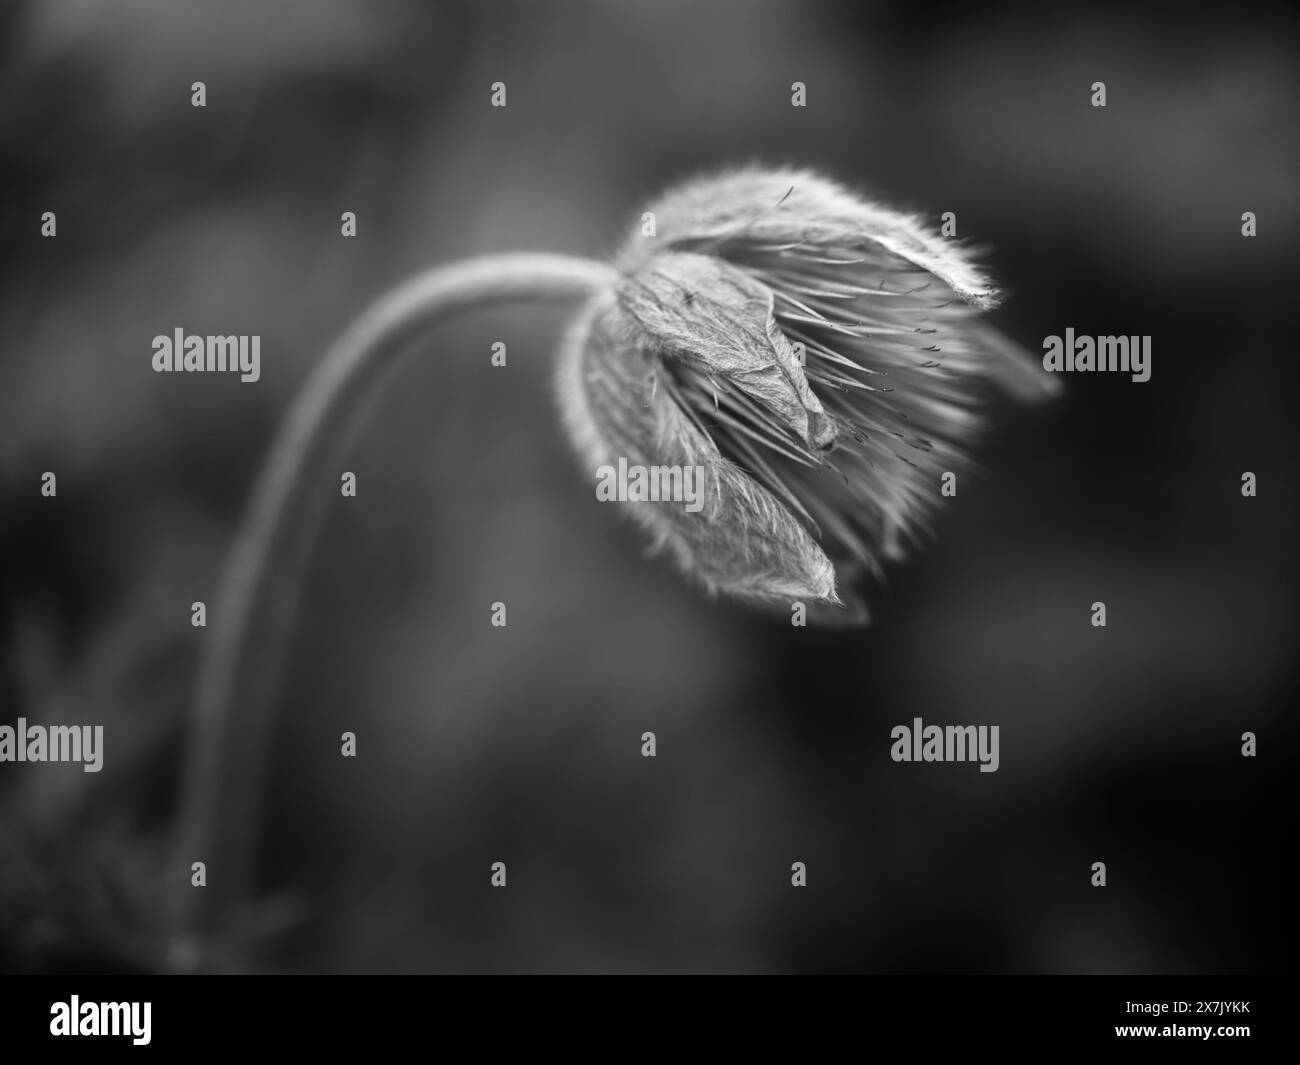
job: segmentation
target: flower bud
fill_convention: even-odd
[[[637,500],[625,504],[659,548],[709,591],[762,601],[807,600],[829,604],[856,620],[866,611],[850,587],[860,573],[879,575],[883,559],[901,559],[938,501],[941,473],[965,468],[989,382],[1026,401],[1053,395],[1056,385],[1023,351],[980,319],[998,298],[990,281],[961,246],[932,235],[915,219],[863,201],[820,176],[805,171],[748,169],[688,183],[653,204],[658,237],[633,236],[617,261],[622,280],[588,307],[569,338],[560,365],[560,400],[567,427],[580,455],[594,467],[616,464],[703,469],[706,501],[692,512],[678,502]]]

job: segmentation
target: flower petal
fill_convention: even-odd
[[[934,275],[965,300],[985,309],[997,304],[999,295],[991,280],[974,261],[972,252],[961,244],[932,234],[919,218],[871,203],[822,175],[802,168],[746,168],[719,173],[680,185],[649,206],[656,218],[656,246],[713,253],[728,259],[727,246],[736,244],[767,248],[799,246],[819,253],[822,258],[849,258],[852,250],[870,257],[884,251]],[[625,247],[623,269],[638,269],[651,252],[648,241],[635,236]]]
[[[623,280],[617,291],[619,305],[640,330],[637,342],[666,356],[691,362],[705,373],[733,384],[779,417],[811,448],[824,451],[835,443],[836,428],[809,384],[793,345],[776,325],[772,290],[737,267],[716,258],[691,253],[666,253],[652,257],[641,271]]]
[[[590,305],[566,340],[559,364],[559,401],[572,441],[595,480],[595,470],[624,458],[629,465],[699,467],[704,469],[705,503],[698,513],[687,512],[680,503],[628,502],[620,505],[652,535],[652,549],[666,551],[682,571],[709,590],[754,600],[807,599],[837,603],[834,566],[805,528],[773,494],[725,457],[669,389],[656,387],[656,376],[664,372],[658,353],[629,341],[627,317],[613,299],[601,299]]]

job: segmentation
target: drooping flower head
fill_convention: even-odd
[[[633,234],[616,261],[622,280],[587,308],[570,338],[560,365],[560,397],[565,420],[579,453],[591,466],[703,467],[706,499],[694,512],[667,502],[636,501],[625,504],[684,572],[709,590],[757,601],[821,601],[855,620],[866,611],[852,587],[862,573],[880,574],[882,561],[900,559],[917,539],[940,496],[941,475],[967,467],[966,453],[982,425],[978,411],[992,381],[1023,400],[1047,397],[1057,386],[1023,351],[981,319],[998,295],[967,249],[928,231],[919,220],[866,202],[818,174],[796,169],[745,169],[686,183],[652,204],[656,235]]]

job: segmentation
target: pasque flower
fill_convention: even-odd
[[[337,491],[339,452],[376,388],[418,335],[459,312],[508,300],[588,300],[558,360],[561,409],[578,452],[591,465],[704,471],[702,500],[693,489],[689,507],[641,500],[627,504],[658,547],[707,590],[772,604],[801,599],[824,618],[864,619],[856,584],[915,542],[940,494],[941,473],[962,468],[980,426],[979,407],[991,381],[1025,400],[1049,395],[1056,382],[980,316],[997,301],[993,287],[966,250],[927,231],[918,220],[863,201],[822,176],[795,169],[745,169],[686,184],[654,203],[656,237],[633,236],[614,265],[537,251],[488,255],[435,268],[387,292],[344,332],[301,387],[276,436],[223,569],[196,680],[183,799],[170,867],[186,875],[196,854],[223,874],[200,893],[181,886],[172,918],[174,957],[196,957],[194,944],[233,911],[250,879],[261,768],[271,727],[277,671],[306,560],[330,495]]]
[[[641,465],[704,467],[708,502],[696,513],[656,502],[626,504],[660,549],[707,589],[756,601],[806,599],[838,607],[843,617],[865,618],[865,607],[852,588],[861,573],[879,574],[883,560],[900,559],[922,531],[940,495],[941,475],[965,467],[990,381],[1027,401],[1052,395],[1057,383],[1010,340],[981,319],[999,296],[967,248],[929,232],[918,219],[866,202],[816,173],[793,169],[744,169],[684,184],[652,205],[656,236],[632,235],[617,261],[620,275],[613,289],[593,298],[570,336],[559,365],[560,403],[571,436],[583,460],[595,467],[622,459]]]

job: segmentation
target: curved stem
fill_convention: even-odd
[[[256,813],[262,786],[262,772],[273,724],[273,702],[281,645],[325,500],[338,490],[335,471],[330,470],[362,406],[414,336],[448,316],[480,305],[510,299],[545,300],[586,296],[614,283],[613,268],[584,259],[551,254],[511,253],[463,261],[414,278],[380,299],[349,328],[306,381],[288,412],[261,473],[222,574],[200,663],[190,723],[181,805],[171,862],[179,882],[173,919],[173,962],[191,965],[198,938],[213,930],[225,906],[244,898],[256,850]],[[200,889],[189,886],[193,861],[205,862],[209,886]]]

